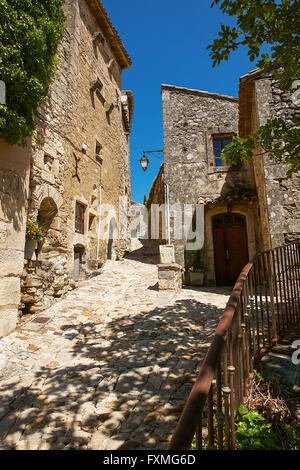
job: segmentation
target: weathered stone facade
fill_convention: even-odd
[[[192,252],[186,248],[188,240],[185,233],[180,240],[175,232],[178,221],[172,213],[172,209],[178,203],[184,211],[184,204],[204,204],[204,241],[200,253],[200,264],[205,273],[205,285],[224,284],[226,270],[235,256],[231,274],[234,280],[240,265],[261,250],[281,245],[285,242],[299,237],[299,174],[287,179],[285,169],[269,159],[267,155],[261,155],[261,150],[257,149],[251,162],[243,166],[230,167],[216,160],[215,141],[232,138],[236,135],[245,136],[253,133],[271,117],[283,117],[288,121],[297,110],[289,94],[280,92],[274,80],[256,71],[240,79],[240,99],[167,85],[162,86],[164,152],[164,176],[170,191],[171,232],[176,251],[176,262],[188,268],[192,265]],[[161,173],[154,183],[149,195],[148,206],[163,202],[159,196],[163,190]],[[224,271],[223,278],[216,273],[220,269]],[[224,225],[227,218],[230,221],[226,230]],[[187,269],[186,282],[190,282]]]
[[[300,237],[300,174],[294,174],[289,178],[286,174],[285,168],[269,158],[261,149],[257,149],[253,161],[256,185],[258,192],[261,217],[260,234],[262,246],[266,249],[276,247]],[[299,112],[299,108],[292,100],[291,94],[280,90],[275,80],[269,76],[265,76],[256,70],[241,78],[240,83],[240,135],[244,137],[254,132],[270,118],[282,118],[288,123],[295,114]]]
[[[255,221],[257,210],[255,199],[255,185],[253,171],[250,165],[235,168],[226,166],[216,167],[214,160],[213,140],[214,136],[227,135],[234,136],[238,134],[238,99],[232,97],[166,85],[162,85],[163,119],[165,179],[169,186],[171,209],[173,204],[195,204],[200,200],[205,204],[204,223],[204,244],[201,251],[201,260],[202,266],[205,271],[205,282],[210,285],[215,283],[213,234],[212,236],[212,217],[217,214],[227,212],[230,198],[230,211],[241,213],[246,217],[248,245],[250,256],[256,253]],[[187,267],[191,266],[191,253],[185,250],[187,240],[184,236],[181,240],[172,240],[176,247],[176,262]],[[174,236],[174,221],[171,210],[171,232]],[[243,199],[246,193],[248,198]]]
[[[37,219],[46,232],[46,241],[25,263],[22,279],[22,295],[20,309],[26,313],[34,313],[47,307],[76,285],[75,281],[90,275],[102,265],[107,258],[114,259],[122,257],[129,245],[128,223],[126,207],[130,205],[131,195],[129,140],[134,103],[132,92],[122,91],[122,72],[131,66],[131,61],[100,0],[67,0],[65,4],[66,28],[60,47],[58,69],[47,99],[40,109],[41,118],[37,127],[36,135],[27,149],[31,155],[28,207],[28,216],[32,221]],[[120,197],[123,198],[120,212]]]

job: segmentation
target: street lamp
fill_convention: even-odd
[[[146,171],[148,167],[149,163],[149,159],[147,158],[146,154],[162,154],[163,152],[163,150],[159,150],[155,151],[144,151],[143,154],[142,159],[141,157],[140,161],[143,171]],[[153,155],[159,158],[161,157],[161,155],[157,156],[158,155]]]
[[[140,161],[143,171],[146,171],[148,167],[149,161],[147,157],[144,153]]]

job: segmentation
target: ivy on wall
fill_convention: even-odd
[[[65,0],[0,0],[0,80],[5,81],[7,94],[6,105],[0,105],[0,137],[4,138],[11,144],[25,145],[26,138],[33,135],[36,126],[37,108],[44,101],[48,93],[50,84],[55,72],[57,63],[56,58],[59,45],[63,36],[65,19],[62,9]]]

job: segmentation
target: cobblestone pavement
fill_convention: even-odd
[[[91,280],[83,282],[81,287],[73,291],[64,299],[39,315],[31,316],[21,323],[17,330],[0,341],[0,449],[110,449],[165,449],[174,430],[183,405],[192,386],[192,381],[214,333],[216,325],[228,298],[229,291],[213,288],[185,288],[179,294],[157,292],[157,266],[132,260],[108,261],[102,274]]]

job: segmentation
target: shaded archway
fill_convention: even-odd
[[[115,239],[117,228],[117,223],[114,217],[112,218],[111,219],[109,225],[109,234],[107,252],[107,258],[108,260],[112,260],[114,256],[113,257],[114,253],[113,247]]]
[[[79,278],[82,273],[84,269],[86,261],[85,256],[86,252],[85,251],[85,247],[82,245],[80,245],[79,244],[74,246],[74,268],[73,275],[74,273],[74,278]]]
[[[44,198],[40,206],[39,212],[38,213],[38,217],[39,225],[47,232],[51,226],[52,223],[58,212],[58,209],[56,204],[54,200],[50,197],[45,197],[47,198]]]

